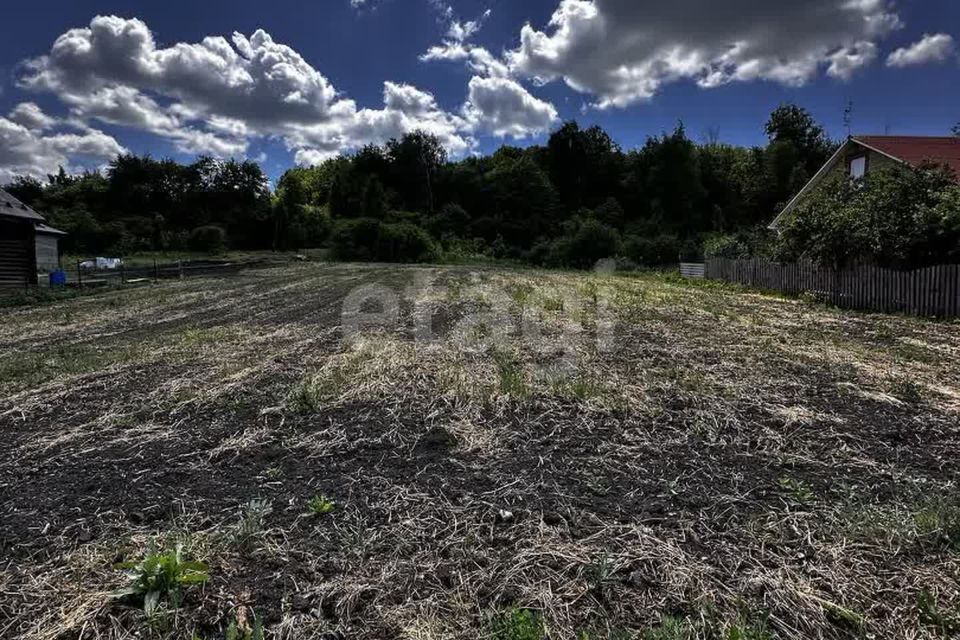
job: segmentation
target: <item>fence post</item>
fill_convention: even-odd
[[[79,259],[77,262],[77,273],[78,289],[83,289],[83,283],[81,266],[81,262]]]
[[[125,266],[122,256],[120,259],[121,285],[125,285],[126,284],[125,273]]]

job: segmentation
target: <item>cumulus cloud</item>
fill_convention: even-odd
[[[61,133],[47,134],[35,127],[29,127],[11,119],[0,117],[0,184],[8,182],[16,175],[25,175],[40,177],[56,172],[60,166],[71,167],[71,162],[80,159],[101,164],[126,151],[114,138],[103,132],[95,129],[85,129],[78,133]],[[50,118],[41,113],[44,118]]]
[[[463,22],[456,20],[451,20],[447,33],[447,37],[451,40],[457,42],[462,42],[472,37],[482,27],[484,23],[490,16],[492,12],[488,8],[478,19],[470,21]]]
[[[596,95],[598,107],[624,106],[653,97],[665,83],[688,78],[707,88],[738,81],[767,80],[798,87],[812,80],[825,67],[829,75],[844,79],[876,58],[876,42],[902,25],[889,0],[810,0],[803,2],[785,0],[716,2],[712,0],[679,0],[657,3],[639,3],[634,0],[561,0],[546,29],[540,30],[528,24],[521,29],[519,48],[507,53],[512,73],[545,82],[563,79],[573,90]]]
[[[454,155],[462,155],[474,147],[476,142],[469,134],[471,127],[469,122],[460,116],[444,111],[437,103],[433,95],[410,85],[385,82],[383,94],[383,109],[348,109],[349,116],[305,126],[289,128],[283,133],[289,147],[295,151],[295,161],[299,164],[315,164],[336,154],[345,149],[352,149],[367,144],[380,144],[414,130],[420,130],[436,135],[447,150]]]
[[[516,81],[506,78],[484,78],[474,76],[469,83],[469,100],[464,109],[465,117],[479,130],[499,137],[508,136],[521,138],[543,132],[558,119],[557,110],[550,103],[537,99]]]
[[[72,29],[58,37],[47,54],[25,62],[18,83],[24,89],[55,94],[68,108],[75,122],[101,122],[144,131],[163,137],[182,151],[226,156],[246,153],[252,138],[272,137],[281,140],[300,162],[310,163],[371,143],[380,143],[418,128],[437,135],[451,154],[464,154],[476,146],[472,134],[488,122],[507,122],[503,113],[485,120],[475,104],[451,112],[440,107],[432,94],[405,84],[385,82],[382,108],[362,108],[338,91],[327,78],[290,47],[277,42],[261,29],[248,36],[234,32],[231,38],[207,37],[198,43],[177,43],[162,48],[143,20],[98,15],[88,27]],[[450,33],[465,39],[476,32],[486,15],[478,20],[449,26]],[[17,121],[33,127],[44,127],[29,105],[15,108]],[[477,56],[477,65],[506,68],[491,55]],[[442,15],[452,15],[449,5],[435,3]],[[532,96],[525,103],[543,111]]]
[[[907,47],[897,49],[887,58],[887,65],[893,67],[905,67],[946,61],[955,54],[956,48],[954,38],[947,34],[939,34],[933,35],[925,34],[921,40]]]
[[[23,126],[32,131],[41,131],[50,128],[56,124],[56,119],[44,113],[40,107],[35,103],[31,102],[24,102],[15,106],[13,110],[8,114],[8,118],[12,121]]]
[[[476,73],[491,77],[510,77],[509,67],[485,48],[462,42],[446,41],[441,44],[430,47],[427,52],[420,56],[420,60],[425,62],[436,61],[443,61],[466,62],[469,68]]]
[[[829,65],[827,71],[829,76],[843,80],[849,80],[857,70],[870,64],[878,57],[878,46],[871,42],[862,42],[843,48],[828,56]]]
[[[450,21],[446,36],[441,44],[430,47],[419,59],[424,62],[439,61],[464,62],[474,74],[468,85],[468,98],[461,111],[465,120],[473,131],[500,137],[524,138],[541,133],[558,119],[557,111],[552,104],[536,98],[513,77],[507,64],[495,56],[487,49],[469,42],[470,38],[479,30],[491,14],[490,10],[485,11],[476,21],[461,22],[453,18],[452,7],[439,2],[433,3]]]

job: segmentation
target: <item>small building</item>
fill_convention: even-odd
[[[790,213],[802,198],[830,176],[846,175],[853,179],[860,179],[870,172],[881,168],[899,165],[918,167],[928,164],[945,165],[953,170],[956,179],[960,182],[960,137],[888,136],[855,136],[848,139],[798,194],[791,200],[770,225],[770,229],[776,229],[783,218]]]
[[[48,274],[61,268],[59,240],[66,235],[66,233],[45,224],[37,224],[35,229],[36,233],[36,254],[37,272],[40,274]]]
[[[38,273],[48,273],[59,268],[59,239],[64,233],[46,225],[42,216],[7,192],[0,189],[0,288],[20,288],[38,284]]]

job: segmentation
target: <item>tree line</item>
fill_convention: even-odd
[[[127,254],[141,250],[301,249],[327,246],[339,259],[397,261],[467,260],[485,256],[551,266],[588,267],[600,258],[615,257],[631,265],[656,266],[709,252],[728,256],[807,252],[800,235],[811,231],[792,229],[788,245],[765,229],[779,210],[809,180],[838,147],[807,111],[792,104],[776,108],[764,126],[767,144],[750,148],[692,140],[681,123],[671,132],[649,138],[642,147],[625,151],[600,127],[583,128],[575,122],[564,123],[544,144],[521,148],[505,145],[492,154],[451,161],[437,138],[420,131],[309,167],[290,168],[273,188],[256,162],[201,157],[191,165],[133,155],[118,156],[105,171],[71,176],[62,171],[45,182],[20,177],[4,188],[46,215],[51,224],[68,232],[64,246],[69,252]]]

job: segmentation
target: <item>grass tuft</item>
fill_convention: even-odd
[[[526,609],[514,608],[506,612],[493,617],[490,623],[490,637],[494,640],[543,640],[546,636],[546,628],[542,617],[539,613]]]
[[[315,516],[323,516],[329,514],[334,511],[336,507],[336,503],[332,500],[323,495],[315,495],[308,501],[307,505],[310,513]]]

